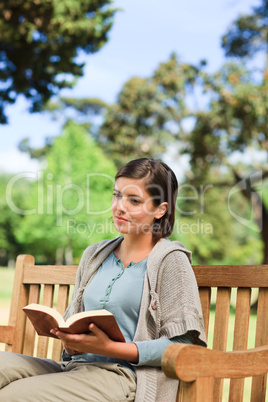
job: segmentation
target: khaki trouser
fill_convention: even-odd
[[[136,383],[135,377],[129,369],[123,367],[118,364],[102,363],[64,362],[57,363],[49,359],[40,359],[28,356],[6,352],[0,352],[0,401],[13,402],[49,402],[62,401],[67,402],[90,401],[98,402],[112,401],[114,402],[133,401],[135,397]]]

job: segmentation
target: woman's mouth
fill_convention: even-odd
[[[115,217],[118,222],[130,222],[125,218],[124,218],[121,216],[117,216]]]

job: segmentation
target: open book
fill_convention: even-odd
[[[89,324],[93,323],[107,334],[112,339],[115,341],[125,342],[124,337],[119,327],[113,314],[104,309],[80,312],[70,317],[65,321],[59,312],[52,308],[47,306],[32,303],[24,307],[23,310],[31,321],[36,331],[39,335],[58,338],[49,331],[54,328],[58,328],[62,331],[75,334],[89,333]]]

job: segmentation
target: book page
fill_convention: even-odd
[[[61,314],[56,310],[48,306],[41,305],[39,304],[33,303],[24,307],[23,310],[32,311],[34,312],[35,311],[44,313],[55,318],[59,325],[65,325],[65,322]]]
[[[104,309],[101,309],[99,310],[85,311],[77,313],[66,320],[66,322],[63,326],[63,327],[67,327],[71,325],[74,322],[81,319],[82,318],[86,317],[103,316],[113,316],[113,314],[108,311]]]

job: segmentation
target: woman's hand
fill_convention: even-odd
[[[56,328],[51,330],[50,332],[57,336],[62,342],[64,348],[68,354],[72,355],[76,354],[89,353],[97,354],[109,357],[113,357],[129,361],[129,362],[138,363],[138,350],[136,344],[134,343],[117,342],[112,340],[99,328],[95,324],[91,323],[89,326],[90,334],[71,334],[63,332]]]
[[[66,351],[70,355],[74,354],[91,353],[104,355],[108,357],[107,353],[109,353],[109,346],[111,346],[113,342],[103,331],[94,324],[89,325],[90,334],[71,334],[63,332],[57,329],[52,329],[51,332],[55,335],[61,340]]]

